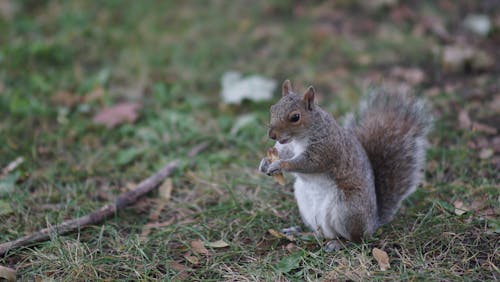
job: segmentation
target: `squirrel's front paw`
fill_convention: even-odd
[[[282,173],[281,168],[281,161],[279,160],[274,162],[273,162],[269,165],[267,169],[266,174],[270,176],[275,175],[281,173]]]
[[[270,159],[266,157],[267,158],[263,158],[260,163],[259,167],[259,171],[263,173],[267,173],[267,171],[269,167],[270,163],[271,165],[271,161]]]

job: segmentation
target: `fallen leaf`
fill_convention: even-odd
[[[255,75],[244,78],[242,76],[239,72],[229,71],[222,76],[221,82],[222,86],[221,97],[224,102],[230,104],[240,104],[245,98],[253,101],[262,101],[271,99],[273,92],[277,85],[276,81],[259,75]]]
[[[288,243],[285,248],[289,253],[293,253],[294,252],[298,249],[296,245],[293,243]]]
[[[24,162],[24,158],[22,157],[18,157],[13,161],[8,164],[2,171],[0,175],[0,179],[1,178],[14,170],[21,164]]]
[[[149,216],[149,220],[155,222],[159,220],[161,212],[162,212],[166,205],[166,201],[158,201],[157,205],[153,211],[152,210]]]
[[[173,269],[177,271],[191,271],[192,269],[178,262],[174,261],[173,261],[169,263],[169,266]]]
[[[184,258],[189,262],[194,265],[198,265],[200,261],[200,259],[198,257],[190,255],[184,255]]]
[[[209,255],[210,253],[204,246],[203,242],[202,241],[198,239],[199,240],[195,240],[190,243],[191,248],[194,253],[199,254],[205,255]]]
[[[111,107],[101,109],[93,118],[93,122],[97,124],[102,124],[109,128],[112,128],[118,125],[125,123],[131,123],[135,122],[138,117],[138,110],[140,109],[141,105],[137,103],[125,102],[124,103],[120,103]]]
[[[493,149],[489,148],[485,148],[480,151],[479,156],[482,159],[487,159],[491,158],[494,154],[494,153]]]
[[[71,108],[82,101],[82,97],[70,92],[66,91],[60,91],[51,96],[51,101],[55,104],[69,108]]]
[[[286,239],[290,241],[295,241],[295,237],[291,235],[287,235],[278,231],[277,231],[273,229],[268,229],[268,232],[274,237],[280,239]]]
[[[464,214],[470,210],[469,208],[465,206],[465,205],[462,201],[458,200],[457,200],[453,203],[454,209],[455,207],[454,213],[459,216]]]
[[[16,270],[14,269],[3,266],[0,266],[0,278],[2,278],[8,281],[16,281]]]
[[[373,248],[372,253],[373,256],[378,263],[381,270],[384,271],[390,268],[389,258],[386,252],[382,250],[377,248]]]
[[[483,36],[487,36],[490,32],[492,28],[492,24],[491,21],[487,15],[477,14],[467,15],[463,23],[464,27],[470,31],[478,35]]]
[[[218,240],[216,241],[207,243],[206,246],[213,248],[224,248],[229,246],[229,244],[222,240]]]
[[[171,178],[167,178],[162,184],[159,188],[159,196],[162,200],[166,202],[170,200],[173,187],[172,179]]]
[[[170,225],[175,221],[175,217],[172,217],[172,218],[166,221],[162,222],[158,222],[148,223],[143,226],[142,231],[140,237],[141,240],[146,240],[152,229],[157,228],[165,227]]]
[[[280,239],[285,238],[284,234],[281,233],[273,229],[268,229],[268,233],[269,233],[274,237]]]

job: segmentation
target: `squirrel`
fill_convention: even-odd
[[[272,161],[268,156],[262,159],[258,170],[268,175],[274,175],[286,172],[291,173],[295,176],[294,193],[302,219],[316,234],[337,243],[340,238],[358,242],[372,234],[378,227],[391,221],[401,205],[402,200],[415,191],[422,175],[427,145],[426,137],[432,125],[432,117],[424,102],[415,98],[407,93],[393,93],[383,89],[374,89],[366,101],[360,103],[360,110],[357,115],[351,114],[345,125],[341,126],[332,115],[319,107],[315,100],[315,90],[311,85],[302,96],[293,92],[290,81],[286,80],[282,86],[282,97],[278,102],[270,107],[270,122],[268,132],[269,138],[277,141],[274,147],[278,150],[279,159]]]

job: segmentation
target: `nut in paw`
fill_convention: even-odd
[[[266,174],[270,176],[278,174],[282,172],[281,169],[281,161],[276,161],[272,163],[271,163],[268,168]]]

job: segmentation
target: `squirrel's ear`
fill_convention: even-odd
[[[306,104],[308,110],[312,110],[313,106],[314,106],[315,92],[314,88],[311,86],[310,85],[304,94],[303,99]]]
[[[292,88],[290,80],[289,81],[288,79],[284,81],[282,85],[282,96],[285,96],[291,93],[292,92]]]

